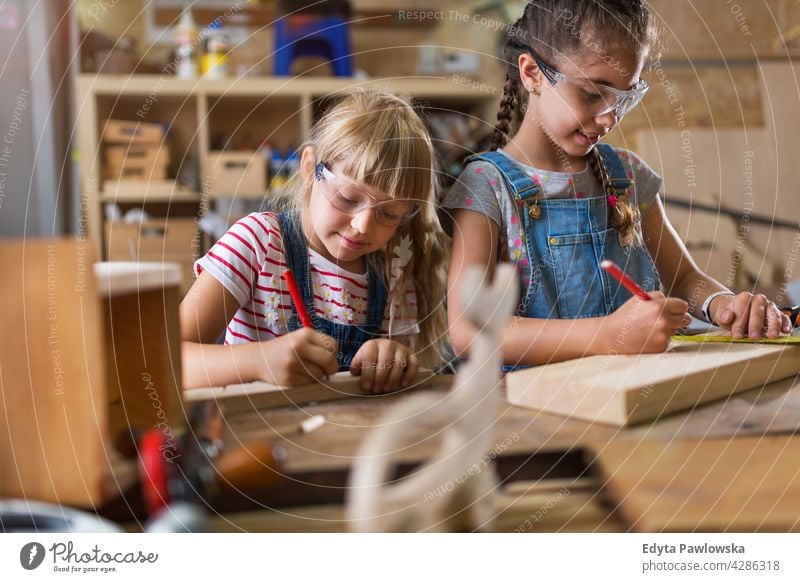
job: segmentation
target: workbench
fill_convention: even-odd
[[[594,454],[613,442],[643,440],[668,442],[677,439],[715,439],[796,433],[800,428],[800,380],[800,376],[777,382],[650,423],[627,428],[585,422],[511,406],[502,398],[497,398],[496,443],[507,443],[501,455],[525,458],[535,478],[514,482],[503,488],[498,500],[497,531],[566,532],[627,531],[631,528],[608,501],[603,488],[603,478],[591,467]],[[225,446],[263,438],[277,439],[286,449],[285,469],[288,474],[343,473],[350,467],[361,442],[389,408],[402,399],[414,397],[413,392],[378,398],[367,396],[297,407],[290,406],[262,411],[255,410],[226,415]],[[272,510],[263,502],[264,509],[223,513],[211,520],[214,531],[347,531],[342,504],[317,504]],[[423,459],[435,450],[441,426],[431,423],[409,436],[408,441],[417,444],[397,453],[396,459],[411,463]],[[288,436],[275,434],[316,414],[324,415],[328,422],[316,432]],[[447,387],[425,388],[447,397]]]

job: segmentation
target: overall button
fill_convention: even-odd
[[[555,237],[550,237],[549,240],[549,244],[552,245],[557,245],[558,243],[558,239]]]

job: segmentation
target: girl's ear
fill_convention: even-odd
[[[302,175],[303,181],[311,181],[315,174],[315,167],[317,162],[316,157],[316,153],[313,147],[309,146],[304,149],[301,156],[300,165],[300,174]]]
[[[533,57],[527,53],[521,53],[518,58],[518,66],[520,77],[523,87],[526,92],[532,92],[533,89],[538,94],[543,78],[542,73]]]

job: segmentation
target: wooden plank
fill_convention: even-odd
[[[698,253],[700,259],[718,280],[728,286],[744,287],[746,283],[738,285],[737,274],[744,271],[767,284],[773,283],[778,270],[782,271],[787,249],[791,247],[791,237],[787,241],[783,230],[754,224],[747,220],[738,221],[722,214],[681,208],[669,204],[671,198],[714,206],[720,205],[747,216],[752,214],[777,218],[792,216],[781,212],[785,193],[777,188],[774,147],[771,133],[763,129],[694,129],[688,130],[666,129],[637,131],[638,152],[664,179],[663,190],[666,194],[666,209],[671,223],[692,252],[696,248],[713,249],[713,253]]]
[[[758,64],[761,76],[762,108],[765,124],[772,137],[772,144],[775,151],[775,165],[770,168],[775,184],[775,202],[770,195],[763,201],[759,198],[757,205],[766,204],[769,213],[792,221],[798,226],[793,230],[771,228],[771,232],[759,233],[760,237],[755,241],[763,246],[778,250],[781,280],[782,285],[799,275],[796,264],[800,238],[800,170],[797,163],[797,138],[800,128],[800,66],[786,63],[763,62]]]
[[[602,532],[617,533],[626,531],[625,525],[606,508],[596,494],[574,493],[560,499],[558,504],[551,508],[552,494],[535,494],[522,498],[511,499],[499,494],[496,503],[496,516],[492,531],[512,533],[573,532]],[[221,515],[210,519],[208,530],[214,532],[259,532],[263,533],[304,532],[348,532],[350,524],[341,505],[286,508],[276,511],[241,512]]]
[[[242,412],[266,409],[290,405],[300,406],[310,403],[356,397],[367,400],[384,398],[388,395],[365,393],[360,386],[360,378],[352,375],[348,372],[339,372],[330,377],[329,382],[286,387],[264,382],[230,385],[225,387],[192,389],[184,392],[184,400],[190,402],[217,400],[225,413]],[[407,388],[393,394],[421,388],[451,386],[454,375],[435,375],[420,373],[416,380]]]
[[[166,432],[172,449],[167,454],[175,452],[174,436],[184,424],[184,413],[181,403],[181,366],[178,310],[181,275],[179,265],[165,263],[105,263],[96,266],[95,272],[102,295],[109,415],[108,434],[112,443],[130,442],[137,432],[156,428]]]
[[[783,2],[779,0],[761,0],[757,2],[720,2],[716,0],[697,0],[677,2],[673,0],[653,0],[649,4],[663,31],[664,58],[695,61],[705,59],[724,61],[743,59],[785,58],[798,53],[798,44],[789,42],[786,48],[780,41],[783,33],[799,20],[800,8],[797,2]]]
[[[622,426],[651,420],[753,388],[800,373],[800,354],[794,346],[749,344],[672,342],[668,351],[662,354],[595,356],[513,372],[506,376],[508,402],[513,404],[586,420]]]
[[[800,471],[797,464],[800,436],[764,437],[710,440],[638,441],[628,439],[612,443],[596,453],[599,469],[605,480],[606,492],[628,524],[635,530],[644,532],[683,531],[800,531]]]
[[[105,385],[101,313],[92,271],[92,249],[87,242],[62,240],[38,241],[19,240],[0,243],[0,264],[3,274],[0,308],[0,327],[8,336],[0,352],[0,415],[4,427],[0,432],[0,497],[14,497],[91,507],[101,502],[108,492],[104,490],[110,469],[104,441],[109,421]]]
[[[369,28],[378,27],[395,27],[403,25],[403,20],[399,18],[397,11],[411,11],[407,2],[404,7],[396,8],[387,7],[370,9],[354,8],[352,13],[348,20],[348,26]],[[246,26],[253,29],[270,27],[279,19],[284,17],[272,6],[250,6],[239,8],[230,19],[232,25],[241,26]],[[181,16],[182,8],[162,7],[155,7],[154,12],[155,25],[163,27],[175,26]],[[193,17],[198,26],[205,26],[219,19],[222,15],[222,9],[202,8],[193,8],[192,13]],[[411,22],[414,27],[429,28],[437,26],[437,19],[430,18],[425,20],[416,19]]]
[[[372,88],[385,90],[400,94],[412,94],[430,98],[455,99],[479,103],[493,101],[494,96],[474,84],[465,84],[462,77],[456,75],[428,76],[415,75],[402,77],[354,79],[324,76],[316,77],[243,77],[224,79],[206,79],[186,80],[156,75],[105,75],[83,74],[78,76],[81,85],[88,94],[87,99],[99,95],[116,96],[148,96],[156,85],[159,95],[167,96],[184,97],[191,95],[205,95],[209,96],[275,98],[279,97],[296,98],[306,95],[315,96],[347,91],[356,88]]]
[[[680,427],[674,427],[673,434],[679,434],[683,438],[735,437],[800,433],[800,375],[774,383],[763,389],[750,391],[716,404],[707,406],[693,412],[691,416],[691,422],[684,421]],[[666,429],[670,426],[662,426],[662,436],[666,435]],[[665,425],[671,423],[659,423]]]
[[[98,292],[101,297],[111,297],[121,295],[126,295],[155,289],[160,290],[166,287],[177,287],[181,285],[181,274],[180,267],[177,263],[139,262],[102,262],[94,264],[94,273],[98,288]]]

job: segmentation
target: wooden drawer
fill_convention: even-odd
[[[102,137],[102,141],[106,143],[120,143],[124,144],[133,143],[159,143],[163,141],[165,136],[164,128],[159,124],[134,121],[109,119],[104,128]]]
[[[152,145],[107,145],[105,149],[104,178],[108,180],[133,179],[150,180],[162,180],[167,178],[167,169],[170,160],[168,148],[162,144],[154,144]]]
[[[193,262],[199,255],[201,244],[201,235],[193,218],[171,218],[159,220],[153,220],[142,223],[128,224],[117,222],[106,222],[105,227],[107,261],[174,262],[181,264],[183,278],[182,289],[186,292],[193,282]]]
[[[212,192],[218,194],[252,197],[260,197],[264,195],[266,190],[266,160],[260,153],[253,151],[244,151],[240,152],[210,152],[208,156],[210,181]]]

